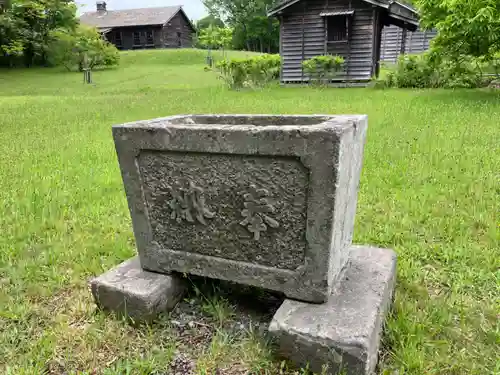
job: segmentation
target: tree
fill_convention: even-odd
[[[198,37],[198,41],[199,45],[203,48],[212,49],[218,49],[222,48],[227,49],[231,47],[233,30],[230,28],[210,26],[208,28],[201,30]]]
[[[65,67],[69,70],[75,70],[92,69],[96,67],[100,67],[117,65],[119,61],[119,53],[115,46],[104,40],[96,29],[83,26],[79,26],[74,32],[69,33],[65,30],[59,30],[52,33],[53,39],[51,46],[51,59],[54,65],[61,65]]]
[[[272,53],[279,51],[279,22],[276,18],[272,19],[264,16],[256,16],[248,21],[248,29],[246,32],[239,24],[235,28],[233,42],[235,49],[244,49],[248,43],[248,50]]]
[[[273,20],[266,17],[267,9],[280,0],[202,0],[205,6],[209,11],[212,16],[220,18],[228,25],[235,28],[235,38],[238,37],[236,41],[243,42],[244,47],[248,50],[259,50],[264,44],[259,41],[266,39],[265,35],[270,33],[273,28]],[[257,36],[258,43],[255,43],[256,32],[253,29],[256,24],[261,25],[263,18],[268,27],[260,28],[261,32]],[[273,38],[276,39],[276,33]],[[260,20],[255,18],[260,17]]]
[[[212,15],[209,15],[199,20],[196,25],[198,30],[199,31],[200,31],[207,28],[211,26],[222,28],[225,27],[224,22],[219,18]]]
[[[0,65],[7,65],[11,67],[17,63],[15,62],[22,58],[24,49],[25,39],[22,32],[23,28],[20,20],[16,18],[8,11],[0,12]]]
[[[439,52],[453,56],[465,56],[482,57],[486,60],[491,60],[495,53],[500,52],[500,1],[496,0],[415,0],[421,15],[421,24],[424,29],[437,29],[438,34],[433,43],[434,49]]]
[[[13,60],[22,57],[26,66],[36,65],[45,65],[48,61],[48,50],[51,39],[51,34],[53,30],[63,28],[72,32],[78,23],[76,16],[76,6],[72,0],[14,0],[0,15],[0,51],[4,53],[0,58],[0,63],[12,65]]]

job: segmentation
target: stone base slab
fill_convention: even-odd
[[[91,280],[90,285],[96,304],[102,309],[113,312],[121,316],[126,316],[137,322],[152,321],[158,314],[172,310],[182,297],[186,289],[185,281],[180,277],[173,275],[161,274],[145,271],[141,268],[139,258],[135,257],[124,262],[102,275]]]
[[[301,368],[308,366],[314,372],[321,373],[323,367],[328,366],[327,374],[367,375],[373,373],[377,363],[379,346],[383,324],[392,300],[396,274],[396,255],[392,250],[361,246],[352,246],[349,262],[343,276],[337,283],[336,287],[326,303],[318,305],[290,300],[285,301],[274,316],[269,328],[271,335],[276,338],[280,353]]]

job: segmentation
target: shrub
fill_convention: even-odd
[[[488,87],[492,89],[500,89],[500,80],[493,80],[490,82]]]
[[[434,64],[430,64],[428,60],[423,57],[424,55],[403,55],[398,58],[395,70],[388,74],[393,85],[402,88],[422,88],[432,86],[440,79],[435,76]]]
[[[374,87],[420,88],[472,88],[484,86],[488,84],[483,78],[481,69],[481,65],[477,59],[469,58],[454,59],[438,55],[432,52],[428,52],[420,55],[403,55],[398,58],[396,65],[391,68],[384,78],[378,81]]]
[[[490,64],[492,72],[496,75],[497,78],[500,78],[500,52],[496,54],[495,54],[492,59],[491,64]]]
[[[225,59],[217,62],[216,66],[220,73],[220,78],[223,79],[226,84],[229,88],[236,89],[242,88],[244,86],[246,79],[246,69],[243,64],[243,60],[232,59],[230,60]]]
[[[275,79],[279,78],[281,63],[281,57],[278,55],[271,54],[267,55],[263,55],[252,58],[247,61],[249,75],[250,81],[254,86],[259,86],[267,83]]]
[[[311,83],[321,84],[325,84],[329,82],[341,69],[344,63],[344,59],[339,56],[325,55],[320,56],[316,56],[310,59],[306,60],[302,62],[302,66],[304,70],[308,75]]]
[[[55,65],[61,65],[65,67],[69,70],[74,70],[93,69],[97,67],[108,67],[118,65],[120,56],[118,51],[115,46],[103,39],[96,29],[80,26],[72,34],[65,31],[57,31],[53,33],[53,37],[54,41],[51,45],[51,62]]]
[[[249,58],[241,59],[225,59],[218,62],[216,66],[220,73],[220,76],[231,89],[240,89],[246,86],[253,87],[260,87],[279,77],[281,62],[280,55],[266,54]]]

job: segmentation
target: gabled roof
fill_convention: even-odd
[[[167,23],[176,15],[181,12],[185,17],[194,31],[194,26],[186,15],[181,6],[168,6],[170,7],[132,9],[124,10],[117,10],[97,11],[84,13],[80,18],[80,22],[86,25],[95,27],[99,29],[119,27],[144,26],[163,25]]]
[[[417,10],[410,6],[397,1],[391,0],[361,0],[366,2],[383,8],[387,10],[389,14],[389,16],[416,26],[419,24],[418,19],[418,15]],[[284,0],[279,3],[268,12],[268,16],[271,16],[279,14],[284,10],[289,7],[301,1],[302,0]]]

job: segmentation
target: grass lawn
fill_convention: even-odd
[[[224,88],[213,72],[204,72],[202,51],[142,51],[124,54],[121,68],[94,73],[95,85],[83,85],[81,74],[50,70],[0,70],[0,374],[188,374],[180,369],[191,366],[194,374],[293,374],[293,370],[273,357],[271,347],[259,332],[259,315],[237,303],[232,294],[215,284],[201,283],[171,317],[165,317],[150,327],[135,327],[96,310],[87,286],[88,279],[105,271],[133,255],[135,250],[129,215],[111,135],[111,124],[181,113],[275,113],[279,114],[346,113],[369,114],[369,129],[356,223],[355,242],[393,248],[399,255],[398,282],[394,309],[389,321],[381,355],[380,374],[499,374],[500,228],[500,93],[481,91],[322,89],[277,86],[257,91],[232,92]]]

